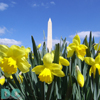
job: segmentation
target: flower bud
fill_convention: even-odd
[[[84,76],[82,75],[80,70],[78,66],[76,66],[77,79],[77,81],[81,88],[82,87],[84,86]]]
[[[1,77],[0,78],[0,83],[2,86],[5,82],[5,77],[3,76]]]

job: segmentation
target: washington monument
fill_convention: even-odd
[[[52,22],[50,17],[48,23],[47,36],[47,47],[49,50],[50,53],[52,49]]]

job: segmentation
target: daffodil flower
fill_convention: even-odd
[[[67,53],[68,51],[67,56],[68,58],[72,56],[74,53],[75,52],[78,58],[82,60],[83,62],[84,58],[85,54],[86,56],[86,52],[87,46],[86,46],[82,44],[80,44],[81,40],[80,42],[80,38],[77,34],[73,39],[73,43],[69,44],[69,46],[67,48]]]
[[[83,87],[84,85],[84,76],[82,75],[80,70],[78,66],[76,66],[76,71],[77,77],[77,81],[80,87]]]
[[[98,56],[94,59],[90,57],[85,57],[84,60],[88,65],[91,65],[91,67],[89,71],[89,72],[90,77],[93,72],[93,74],[95,79],[95,76],[96,70],[97,68],[100,76],[100,54],[98,54]]]
[[[4,45],[0,45],[0,55],[1,53],[0,58],[0,66],[6,77],[10,77],[10,75],[15,74],[17,72],[17,68],[18,68],[24,73],[28,72],[31,65],[28,63],[27,59],[29,51],[29,48],[26,48],[26,51],[24,47],[20,47],[15,45],[13,45],[10,47],[8,47]]]
[[[63,77],[65,76],[64,72],[61,70],[61,66],[59,64],[53,63],[51,62],[53,62],[52,55],[49,53],[48,53],[44,55],[43,60],[44,65],[39,65],[33,68],[32,71],[36,73],[37,74],[39,74],[38,79],[39,77],[40,81],[45,82],[49,84],[52,83],[52,82],[54,78],[54,76]]]
[[[0,83],[2,86],[5,82],[5,77],[3,76],[1,77],[0,78]]]

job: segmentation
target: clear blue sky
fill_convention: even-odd
[[[97,43],[99,42],[100,34],[100,0],[0,0],[0,43],[11,45],[14,44],[21,46],[22,45],[26,47],[31,47],[32,49],[31,36],[32,34],[37,44],[44,42],[43,41],[43,29],[45,32],[46,38],[47,36],[47,23],[50,17],[52,21],[53,44],[59,42],[59,41],[62,35],[62,39],[66,37],[68,42],[72,43],[72,39],[75,34],[78,33],[81,39],[83,39],[87,33],[88,36],[90,30],[91,31],[92,31],[94,36]]]

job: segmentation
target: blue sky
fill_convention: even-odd
[[[58,43],[61,37],[64,38],[66,37],[68,43],[71,43],[73,38],[76,33],[80,35],[81,41],[87,35],[89,35],[89,33],[91,30],[95,38],[95,42],[97,43],[99,42],[100,34],[100,0],[0,0],[0,43],[2,44],[6,44],[10,46],[14,44],[17,45],[21,46],[22,45],[26,47],[31,47],[32,49],[31,35],[33,36],[35,40],[37,45],[40,43],[43,43],[44,39],[43,38],[43,30],[45,31],[45,35],[47,38],[47,24],[50,17],[52,21],[52,30],[53,44]]]

